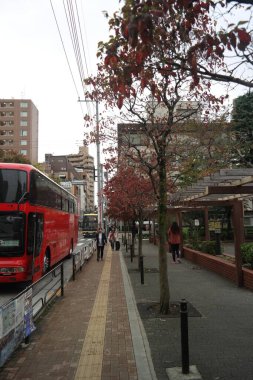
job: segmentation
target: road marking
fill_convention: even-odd
[[[108,248],[105,257],[105,261],[94,304],[87,330],[75,378],[75,380],[100,380],[101,378],[103,354],[106,319],[107,311],[111,265],[112,253],[110,248]]]

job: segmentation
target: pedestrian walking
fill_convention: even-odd
[[[115,226],[114,228],[111,228],[113,229],[109,232],[108,239],[111,245],[112,250],[114,250],[116,241],[117,239],[117,230]]]
[[[175,263],[179,263],[181,262],[179,258],[179,250],[181,239],[180,233],[180,229],[177,222],[173,222],[171,226],[168,231],[168,244],[169,244],[172,255],[173,261]]]
[[[106,236],[104,232],[103,233],[102,228],[99,228],[96,236],[97,248],[97,261],[101,260],[99,259],[103,260],[104,248],[104,247],[107,242]]]

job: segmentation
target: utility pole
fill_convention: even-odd
[[[89,102],[96,103],[96,138],[97,158],[97,185],[98,183],[97,189],[97,193],[98,213],[98,226],[103,228],[103,211],[102,198],[102,194],[101,179],[102,181],[101,174],[100,153],[100,143],[99,122],[99,118],[98,101],[86,100],[80,100],[80,98],[77,100],[80,102]]]

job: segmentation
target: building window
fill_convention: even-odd
[[[20,145],[25,146],[27,145],[27,140],[21,140],[20,143]]]
[[[13,140],[0,140],[0,145],[13,145]]]
[[[28,103],[26,102],[21,102],[20,105],[21,108],[28,108]]]
[[[22,120],[21,119],[20,124],[21,127],[28,126],[28,122],[26,120]]]
[[[0,121],[0,126],[10,126],[15,124],[13,123],[15,122],[11,121],[7,120],[9,121]]]
[[[20,132],[20,136],[27,136],[28,135],[27,130],[21,130]]]
[[[8,112],[1,111],[0,114],[0,116],[14,116],[14,112],[12,111],[6,111]]]
[[[20,150],[20,154],[25,155],[27,155],[27,150]]]
[[[0,135],[5,136],[13,136],[14,132],[13,131],[9,131],[4,130],[0,131]]]
[[[25,111],[21,111],[20,114],[21,117],[27,117],[28,116],[28,112]]]

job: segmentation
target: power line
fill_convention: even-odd
[[[78,98],[79,96],[79,95],[77,87],[72,70],[70,64],[65,47],[62,36],[59,26],[54,9],[52,2],[52,0],[50,0],[50,2],[52,10],[57,27],[61,41],[62,45],[68,65],[71,75],[76,91],[77,95]],[[83,117],[84,116],[82,106],[80,105],[82,113]]]
[[[73,49],[75,57],[80,78],[83,89],[85,94],[86,88],[84,83],[85,73],[82,55],[84,58],[87,74],[89,73],[86,57],[84,45],[83,40],[78,7],[75,0],[75,10],[73,7],[72,1],[66,0],[67,4],[67,8],[64,2],[64,8],[72,44]],[[90,109],[90,105],[86,104],[87,109],[89,114],[91,114]],[[80,44],[82,48],[80,48]],[[81,44],[80,43],[81,40]]]

